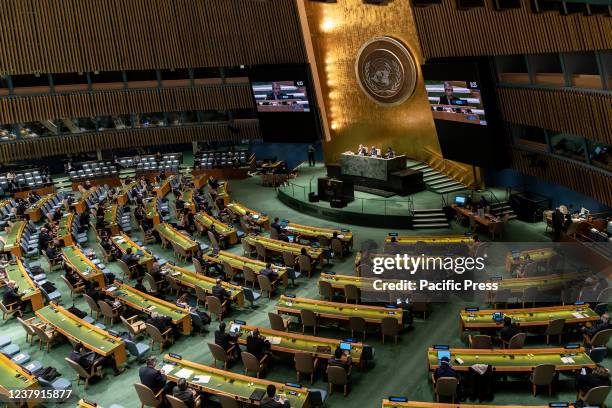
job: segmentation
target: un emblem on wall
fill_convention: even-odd
[[[378,37],[370,40],[361,47],[358,53],[355,67],[359,85],[365,94],[375,102],[382,105],[391,106],[400,104],[412,95],[416,87],[417,71],[414,59],[407,48],[399,41],[389,37]]]

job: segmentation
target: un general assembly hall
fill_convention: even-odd
[[[594,408],[612,405],[612,0],[0,0],[0,408]]]

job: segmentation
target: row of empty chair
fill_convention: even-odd
[[[118,171],[116,165],[110,162],[99,161],[101,162],[95,162],[83,163],[80,169],[76,169],[69,172],[69,176],[72,181],[82,181],[93,178],[110,177],[110,176],[118,174]]]
[[[248,162],[248,151],[224,152],[216,152],[210,151],[208,152],[201,152],[194,158],[194,167],[199,168],[212,168],[217,167],[240,166],[246,166]]]

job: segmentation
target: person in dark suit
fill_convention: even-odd
[[[223,322],[221,322],[217,331],[214,332],[215,344],[216,344],[223,348],[226,352],[232,348],[236,343],[238,335],[237,333],[230,333],[232,334],[226,332],[226,324]],[[239,347],[233,348],[239,353]]]
[[[62,216],[62,211],[60,207],[57,207],[52,216],[53,223],[54,222],[58,222],[61,220]]]
[[[290,404],[288,400],[280,396],[276,396],[276,387],[272,384],[268,384],[266,391],[266,397],[263,398],[260,404],[260,408],[290,408]]]
[[[137,265],[138,263],[138,257],[132,253],[132,248],[127,248],[126,252],[125,253],[121,258],[121,259],[127,266],[131,268]]]
[[[45,253],[48,259],[52,261],[57,261],[63,256],[57,251],[55,246],[49,245],[45,251]]]
[[[279,221],[279,218],[277,217],[276,216],[270,226],[277,231],[279,235],[283,232],[283,229]]]
[[[266,96],[266,100],[277,100],[288,99],[288,95],[281,91],[281,84],[277,82],[273,82],[272,85],[272,92],[268,93]]]
[[[146,324],[149,324],[157,328],[162,334],[168,330],[168,329],[172,329],[172,331],[175,336],[178,335],[178,328],[172,324],[172,320],[170,317],[161,315],[156,312],[152,312],[149,319],[146,320]]]
[[[271,263],[267,262],[265,268],[260,271],[261,275],[266,277],[272,281],[278,277],[278,275],[271,267]]]
[[[328,366],[335,366],[342,367],[349,375],[350,373],[352,364],[352,360],[348,352],[349,351],[344,351],[338,346],[334,352],[334,356],[330,358],[327,362]]]
[[[391,147],[389,146],[386,152],[384,157],[387,159],[390,159],[395,157],[395,153]]]
[[[259,361],[263,357],[266,352],[270,347],[270,342],[260,335],[259,331],[256,327],[247,338],[247,351],[255,356]]]
[[[504,325],[500,332],[500,336],[501,340],[505,342],[509,342],[512,337],[520,332],[520,330],[517,324],[513,322],[509,316],[504,316]]]
[[[444,105],[453,105],[457,104],[457,102],[461,100],[460,98],[456,97],[453,93],[453,88],[452,84],[449,83],[451,82],[444,82],[444,90],[445,94],[440,97],[439,104]]]
[[[172,395],[183,402],[188,408],[195,408],[195,400],[196,392],[192,389],[188,388],[187,382],[184,378],[180,378],[177,383],[177,384],[173,389]]]
[[[139,373],[140,383],[146,386],[152,390],[155,395],[163,389],[166,393],[172,390],[174,384],[167,381],[165,373],[161,370],[155,369],[157,362],[156,357],[148,357],[146,361],[146,366],[139,369]]]
[[[576,376],[575,381],[576,388],[579,393],[586,394],[590,389],[601,386],[611,386],[610,374],[610,370],[598,364],[594,369],[585,369],[584,374],[578,372]]]
[[[40,233],[39,236],[39,246],[41,250],[46,250],[46,249],[51,242],[53,242],[53,238],[48,229],[46,228],[42,228]]]
[[[307,151],[308,155],[309,167],[314,167],[316,163],[315,158],[315,154],[316,150],[314,146],[311,144],[310,144]]]
[[[92,351],[88,351],[80,342],[74,348],[69,355],[69,359],[75,362],[88,372],[97,367],[108,367],[113,369],[115,377],[125,371],[125,368],[117,366],[116,362],[113,356],[104,357]]]
[[[457,373],[452,367],[450,363],[450,359],[447,357],[442,357],[440,361],[440,365],[434,372],[434,378],[437,382],[437,380],[442,377],[450,377],[459,378]]]
[[[555,242],[559,242],[560,240],[562,229],[563,229],[564,217],[559,208],[556,208],[552,215],[553,240]]]
[[[7,283],[3,296],[3,304],[8,308],[9,305],[13,305],[13,309],[19,309],[18,315],[21,316],[23,313],[25,305],[23,301],[22,303],[21,297],[18,292],[18,289],[15,281],[10,280]]]
[[[594,335],[603,330],[612,329],[612,325],[610,322],[610,317],[607,312],[601,315],[600,320],[595,323],[590,327],[582,327],[582,331],[590,337],[592,338]]]
[[[212,289],[212,295],[218,298],[222,304],[226,299],[232,298],[231,297],[231,293],[222,286],[222,280],[217,278],[215,286]]]
[[[148,294],[148,291],[146,287],[144,286],[142,277],[138,277],[136,281],[136,283],[134,287],[137,290],[146,294]]]
[[[112,304],[114,300],[114,299],[106,295],[107,294],[100,289],[98,281],[93,280],[90,285],[90,288],[86,291],[86,295],[90,296],[96,303],[101,300]]]

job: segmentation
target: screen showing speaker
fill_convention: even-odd
[[[258,112],[310,112],[310,104],[308,99],[307,90],[303,81],[273,81],[271,82],[253,82],[252,85],[253,94],[257,105]]]
[[[430,107],[443,157],[447,159],[481,167],[502,168],[507,162],[502,135],[503,131],[500,127],[499,113],[496,105],[494,76],[489,62],[486,58],[436,60],[423,65],[422,70]]]
[[[263,139],[267,142],[288,143],[312,142],[320,138],[320,128],[314,96],[310,94],[312,87],[309,65],[304,64],[286,64],[288,65],[259,66],[249,67],[249,74],[254,101],[257,108],[257,115]]]
[[[479,85],[477,81],[454,81],[450,80],[440,81],[431,81],[425,81],[428,98],[434,119],[444,120],[481,125],[487,125],[485,114],[485,110],[483,105]]]

